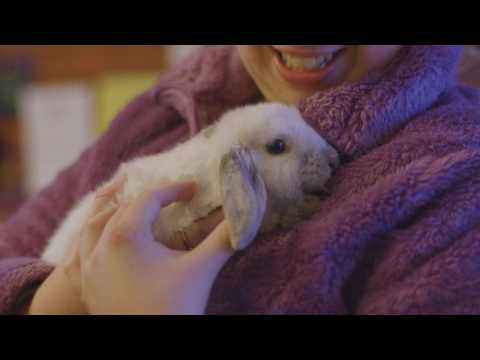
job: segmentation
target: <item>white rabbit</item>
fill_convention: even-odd
[[[308,201],[324,190],[324,186],[331,176],[333,168],[339,165],[338,153],[304,121],[297,109],[276,103],[264,103],[241,108],[228,112],[217,122],[189,140],[164,153],[136,159],[122,165],[112,179],[121,173],[127,175],[127,182],[120,196],[127,200],[138,196],[151,184],[196,181],[198,190],[191,202],[174,204],[162,210],[153,230],[157,239],[163,239],[167,246],[175,233],[215,210],[222,207],[230,231],[232,248],[243,249],[251,243],[259,231],[266,231],[294,220],[293,215],[306,209]],[[70,213],[51,239],[43,255],[44,260],[55,265],[61,262],[87,220],[95,196],[93,191],[85,197]]]

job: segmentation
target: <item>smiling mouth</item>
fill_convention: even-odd
[[[286,69],[290,71],[307,73],[311,73],[320,72],[331,66],[338,57],[345,49],[341,49],[335,52],[328,54],[317,55],[309,56],[303,56],[295,55],[291,53],[284,52],[273,48],[275,52],[278,62]]]

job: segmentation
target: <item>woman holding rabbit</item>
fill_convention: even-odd
[[[206,46],[167,73],[154,88],[138,97],[115,119],[109,130],[54,182],[25,205],[0,231],[0,313],[142,313],[169,314],[292,313],[345,314],[480,313],[480,294],[478,258],[480,250],[480,183],[475,176],[480,166],[477,138],[480,134],[479,91],[460,85],[455,77],[461,46],[304,45]],[[153,247],[149,220],[170,203],[190,200],[196,190],[192,183],[153,188],[135,203],[120,204],[114,209],[104,206],[122,186],[121,180],[97,194],[95,209],[68,261],[54,269],[38,259],[49,237],[76,201],[110,177],[122,162],[144,155],[163,152],[214,122],[229,109],[268,100],[297,105],[306,121],[340,153],[342,162],[329,185],[329,194],[314,216],[289,228],[262,235],[244,252],[235,254],[228,246],[228,236],[220,210],[188,229],[187,236],[196,249],[175,252],[156,243]]]

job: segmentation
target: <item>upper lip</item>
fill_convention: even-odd
[[[289,54],[302,57],[311,57],[326,56],[337,53],[339,51],[344,47],[336,46],[331,46],[330,51],[316,51],[315,49],[289,45],[272,45],[272,47],[275,51]]]

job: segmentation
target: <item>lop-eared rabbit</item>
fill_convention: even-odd
[[[339,160],[337,152],[306,123],[297,109],[276,103],[264,103],[230,110],[217,122],[183,143],[164,153],[136,159],[122,165],[111,179],[100,187],[110,184],[119,175],[126,176],[127,181],[120,195],[122,199],[127,201],[138,196],[153,184],[193,181],[197,184],[197,192],[191,202],[174,204],[162,209],[153,229],[155,236],[168,246],[175,234],[216,209],[222,208],[229,227],[232,248],[239,250],[245,249],[254,239],[259,232],[268,231],[277,226],[284,226],[307,213],[313,199],[323,192],[334,168],[338,166]],[[87,220],[95,197],[95,191],[85,196],[71,211],[52,237],[43,255],[43,259],[54,265],[59,264],[64,258]]]

